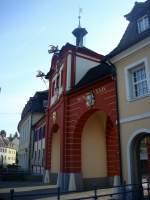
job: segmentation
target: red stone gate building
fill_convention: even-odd
[[[120,157],[119,136],[117,124],[117,111],[115,77],[115,71],[112,65],[101,61],[103,56],[96,53],[80,45],[75,46],[68,43],[59,51],[54,53],[52,60],[51,67],[47,77],[49,80],[49,94],[48,107],[46,117],[46,151],[45,182],[58,183],[62,190],[74,190],[90,184],[94,181],[101,185],[108,184],[116,176],[120,176]],[[78,29],[83,29],[79,27]]]

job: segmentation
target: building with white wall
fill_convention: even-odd
[[[0,165],[4,167],[8,165],[16,164],[16,150],[12,148],[8,147],[0,147]]]
[[[6,136],[6,133],[2,132],[0,134],[0,166],[6,167],[4,166],[15,164],[16,162],[16,150],[13,148],[9,146],[9,140]]]
[[[36,92],[34,96],[35,97],[31,97],[25,106],[22,112],[21,119],[18,125],[18,130],[20,134],[19,150],[18,154],[19,164],[23,170],[31,170],[32,149],[33,145],[33,132],[32,127],[43,117],[45,110],[45,109],[43,105],[44,101],[47,100],[47,91],[42,91],[40,92]]]

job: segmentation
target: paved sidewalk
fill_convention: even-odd
[[[68,194],[64,194],[60,196],[60,200],[71,200],[69,199],[73,200],[77,198],[82,198],[82,197],[86,198],[87,196],[87,199],[92,200],[94,199],[91,197],[94,197],[94,191],[92,190],[93,191],[81,192],[76,192]],[[112,193],[115,191],[112,189],[100,189],[98,190],[97,191],[97,195],[102,195]],[[51,197],[47,198],[42,198],[42,199],[43,200],[57,200],[57,197]],[[110,200],[110,196],[106,196],[108,197],[102,197],[97,199],[104,200],[108,200],[108,199]],[[37,199],[37,200],[41,200],[41,199]],[[92,198],[89,198],[90,197]]]
[[[53,193],[51,192],[57,193],[57,190],[55,185],[52,185],[44,184],[40,182],[26,182],[28,181],[16,182],[11,181],[9,182],[1,182],[0,180],[0,200],[9,200],[10,198],[10,190],[14,188],[15,194],[19,195],[18,194],[24,195],[22,194],[37,194],[37,196],[30,198],[29,197],[23,198],[24,197],[20,198],[18,197],[14,199],[21,200],[26,199],[37,199],[39,195],[40,198],[40,194],[49,193],[47,192]],[[43,198],[43,195],[42,196]]]
[[[15,191],[15,194],[19,195],[32,194],[36,194],[36,196],[27,196],[14,198],[14,200],[57,200],[57,189],[56,185],[44,185],[43,183],[31,182],[0,182],[0,200],[9,200],[10,198],[10,189],[12,189],[12,187]],[[92,190],[93,191],[82,192],[78,192],[63,194],[61,194],[60,199],[61,200],[65,200],[78,198],[85,197],[94,196],[94,191]],[[97,190],[97,194],[99,194],[101,195],[115,192],[114,189],[100,189],[102,190]],[[101,197],[100,200],[106,200],[110,199],[110,197]],[[47,193],[52,193],[48,195],[46,195],[44,194]],[[91,200],[94,198],[90,198]]]

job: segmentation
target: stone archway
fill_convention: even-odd
[[[128,183],[137,183],[141,182],[142,178],[141,164],[140,155],[141,142],[146,138],[150,138],[150,130],[148,129],[140,129],[136,131],[135,131],[130,138],[128,142],[127,150],[128,164]],[[149,157],[148,159],[148,163],[149,165]],[[146,166],[148,167],[150,166]]]
[[[119,156],[118,158],[119,152],[119,148],[117,131],[117,127],[115,123],[109,115],[105,112],[101,110],[97,109],[91,109],[84,113],[79,119],[76,124],[75,132],[69,135],[71,139],[71,144],[70,148],[68,152],[68,157],[70,158],[68,164],[70,171],[75,173],[75,176],[81,176],[84,186],[88,188],[94,184],[101,186],[112,184],[113,178],[114,176],[119,175]]]
[[[81,164],[82,174],[83,178],[87,179],[105,177],[107,176],[107,172],[106,143],[106,122],[107,118],[105,113],[104,112],[96,111],[98,112],[93,113],[87,120],[84,125],[83,130],[81,134]]]
[[[52,129],[51,146],[51,162],[50,177],[50,182],[54,184],[58,183],[57,182],[57,178],[60,171],[60,130],[58,126],[56,125],[54,125]]]

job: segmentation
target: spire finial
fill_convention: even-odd
[[[76,38],[76,46],[81,47],[83,47],[83,40],[84,36],[88,33],[85,28],[81,28],[81,23],[80,19],[81,21],[81,16],[82,8],[79,8],[79,16],[78,14],[79,23],[78,27],[74,29],[72,33]]]
[[[82,8],[79,8],[79,13],[78,20],[79,18],[79,23],[78,27],[81,27],[81,21],[80,23],[81,18]]]

